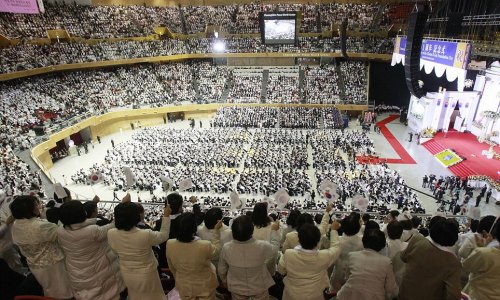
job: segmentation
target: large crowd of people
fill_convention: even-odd
[[[70,195],[56,199],[57,206],[43,207],[39,197],[28,195],[2,202],[2,234],[2,252],[2,273],[8,275],[8,281],[2,281],[2,298],[9,299],[21,294],[44,295],[48,297],[92,299],[102,298],[161,299],[174,287],[180,297],[204,297],[209,300],[231,294],[233,298],[267,298],[271,295],[280,299],[323,299],[335,296],[339,299],[363,299],[376,295],[377,299],[395,298],[460,299],[462,290],[472,299],[493,299],[499,292],[496,282],[500,275],[496,266],[500,236],[498,217],[488,216],[461,226],[455,219],[440,216],[424,219],[394,210],[389,211],[383,220],[357,212],[342,214],[332,205],[326,205],[314,215],[296,208],[281,213],[273,209],[273,204],[251,200],[251,212],[237,211],[230,214],[217,207],[205,208],[205,203],[225,203],[218,197],[190,198],[174,192],[167,195],[161,204],[154,206],[131,202],[130,194],[111,206],[99,204],[99,198],[83,203],[72,199]],[[422,282],[420,274],[429,280]],[[20,260],[21,253],[27,260]]]
[[[186,40],[171,39],[138,41],[102,42],[95,44],[68,42],[40,45],[29,43],[23,43],[0,49],[0,59],[2,63],[0,67],[0,73],[6,73],[56,65],[139,58],[165,56],[180,54],[202,54],[215,52],[215,44],[221,42],[217,39],[194,38]],[[300,37],[298,46],[292,45],[262,45],[260,38],[231,38],[224,40],[225,46],[224,52],[228,53],[297,52],[337,52],[340,46],[339,38],[332,38],[320,39],[316,37]],[[393,45],[392,39],[360,38],[347,38],[347,52],[382,53],[391,53]]]
[[[346,3],[330,3],[328,4],[321,4],[320,9],[322,28],[324,30],[329,30],[329,26],[332,24],[340,24],[345,19],[347,19],[348,25],[348,29],[351,30],[370,31],[370,30],[383,28],[389,24],[389,6],[382,7],[377,3],[364,3],[360,4]],[[378,11],[382,9],[381,13]]]
[[[300,103],[299,86],[299,79],[298,74],[290,75],[282,75],[279,73],[274,73],[269,76],[269,80],[267,84],[267,90],[266,103],[275,103],[296,104]]]
[[[174,32],[182,32],[181,21],[179,9],[172,7],[121,6],[99,6],[68,4],[55,2],[51,4],[44,1],[45,12],[40,14],[22,14],[4,13],[0,14],[0,34],[10,38],[35,38],[46,37],[47,30],[64,29],[71,35],[86,38],[106,38],[140,36],[145,36],[154,33],[154,27],[164,25]]]
[[[209,63],[205,62],[197,65],[197,72],[195,74],[197,82],[198,95],[198,99],[205,102],[221,102],[223,93],[227,87],[230,70],[228,68],[221,66],[214,66]]]
[[[345,92],[346,98],[346,103],[366,103],[367,95],[367,70],[366,66],[364,62],[341,62],[340,67],[341,73],[344,79]]]
[[[267,93],[263,98],[262,87],[263,69],[242,71],[201,61],[195,62],[131,66],[109,69],[50,74],[7,82],[0,84],[0,99],[2,127],[0,127],[0,134],[4,143],[16,148],[27,149],[33,141],[28,133],[35,126],[64,126],[64,121],[89,113],[100,114],[115,108],[145,106],[156,107],[173,104],[225,102],[234,103],[315,103],[335,103],[327,92],[333,90],[337,91],[338,76],[334,66],[307,67],[301,100],[299,93],[298,77],[292,77],[290,84],[283,84],[279,76],[271,76],[267,85]],[[346,103],[360,103],[366,95],[366,86],[357,86],[367,83],[358,75],[366,73],[366,69],[363,63],[349,62],[342,63],[340,69],[344,70],[344,83],[350,89]],[[301,119],[301,127],[324,128],[337,128],[343,123],[336,109],[329,113],[319,113],[315,111],[304,111],[292,110],[289,114]],[[268,112],[273,112],[263,119],[250,118],[241,126],[258,127],[269,127],[278,124],[282,127],[293,128],[295,124],[287,124],[289,118],[279,117],[273,107]],[[232,117],[227,117],[224,122],[233,122]],[[226,126],[215,120],[216,126]],[[223,94],[227,90],[227,100]],[[352,63],[356,68],[349,67]]]
[[[372,4],[339,4],[335,3],[318,5],[312,4],[265,4],[255,3],[234,5],[214,6],[153,7],[139,6],[93,6],[58,3],[45,3],[45,13],[33,15],[27,14],[0,14],[0,34],[12,38],[44,37],[47,30],[58,29],[63,29],[73,36],[88,38],[101,38],[143,36],[154,33],[154,27],[166,26],[171,32],[189,34],[203,32],[208,25],[221,26],[224,31],[231,33],[259,33],[259,12],[300,12],[300,32],[319,32],[330,29],[330,24],[339,24],[344,18],[348,18],[349,29],[365,31],[375,28],[379,30],[389,24],[389,6],[382,6],[376,3]]]
[[[443,209],[469,218],[447,219],[444,212],[426,220],[413,215],[426,212],[413,189],[409,188],[400,174],[383,163],[376,165],[363,164],[356,157],[375,153],[373,142],[367,132],[347,129],[339,109],[333,108],[227,106],[220,108],[214,118],[201,128],[179,129],[165,127],[135,128],[131,139],[111,146],[103,161],[87,169],[68,170],[73,185],[93,185],[97,183],[114,190],[115,203],[101,203],[98,196],[87,202],[73,200],[67,187],[55,187],[54,195],[46,195],[40,172],[33,170],[14,151],[31,148],[34,126],[68,126],[69,120],[89,114],[98,115],[116,108],[222,102],[243,103],[367,103],[367,69],[364,62],[342,62],[337,66],[306,67],[303,78],[273,71],[265,83],[262,69],[237,70],[203,61],[192,61],[52,74],[0,83],[0,275],[0,299],[12,300],[15,295],[37,295],[60,299],[163,299],[173,286],[181,299],[215,299],[217,294],[231,294],[233,299],[269,299],[269,294],[280,299],[389,299],[460,299],[462,289],[472,300],[495,299],[499,294],[500,222],[498,216],[479,216],[474,212],[484,196],[488,203],[492,190],[480,185],[477,197],[465,178],[424,176],[421,188],[429,188]],[[389,6],[374,4],[243,4],[189,7],[100,6],[45,3],[46,12],[38,15],[0,14],[0,35],[23,39],[19,45],[0,50],[0,73],[61,64],[187,53],[211,53],[215,39],[167,40],[89,44],[67,43],[39,46],[23,41],[27,38],[45,36],[48,29],[65,29],[72,35],[87,38],[108,38],[150,35],[156,26],[166,26],[173,32],[198,33],[210,25],[221,26],[224,31],[243,33],[259,32],[258,11],[300,11],[301,32],[318,32],[347,17],[350,30],[370,31],[388,25]],[[339,39],[300,38],[299,45],[264,46],[257,38],[227,39],[225,52],[326,52],[338,50]],[[348,38],[350,52],[390,52],[390,40]],[[151,197],[131,203],[131,192],[149,191]],[[378,105],[376,112],[398,111],[398,106]],[[68,155],[63,148],[51,153],[55,160]],[[120,202],[118,194],[127,193]]]
[[[334,104],[339,103],[340,99],[339,83],[338,74],[334,65],[325,65],[318,68],[306,68],[305,73],[304,91],[305,93],[304,98],[306,103],[317,104]]]
[[[227,98],[227,102],[232,103],[260,103],[262,98],[262,82],[263,78],[262,71],[261,71],[240,73],[241,74],[234,73],[232,80],[232,87]]]
[[[273,128],[277,127],[284,128],[304,129],[323,128],[342,128],[344,124],[339,111],[335,108],[316,108],[294,107],[223,107],[218,110],[217,114],[211,123],[214,127],[232,127],[255,128]]]

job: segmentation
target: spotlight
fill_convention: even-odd
[[[213,51],[217,53],[223,53],[225,50],[225,46],[224,42],[220,41],[216,41],[213,46]]]

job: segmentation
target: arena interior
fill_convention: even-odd
[[[500,2],[492,0],[352,1],[100,0],[0,0],[0,299],[150,300],[163,299],[287,299],[291,300],[352,299],[500,300],[500,146]]]

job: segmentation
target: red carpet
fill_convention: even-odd
[[[367,156],[364,155],[360,156],[356,156],[356,160],[361,164],[379,164],[385,162],[386,162],[387,159],[373,156]]]
[[[383,158],[379,159],[388,163],[397,164],[416,164],[416,162],[409,154],[406,150],[394,136],[385,125],[389,123],[400,117],[399,115],[391,115],[384,120],[377,122],[378,128],[379,126],[381,132],[389,143],[393,148],[400,158],[399,159],[393,158]]]
[[[445,149],[453,149],[457,154],[467,159],[448,169],[457,176],[463,177],[473,175],[485,175],[490,177],[495,181],[498,177],[497,171],[500,171],[500,161],[496,159],[488,159],[480,153],[483,151],[489,149],[489,145],[479,143],[474,135],[469,133],[463,133],[454,131],[450,131],[446,135],[441,132],[436,134],[433,139],[423,144],[424,147],[433,155]],[[495,147],[496,152],[500,152],[500,147]]]

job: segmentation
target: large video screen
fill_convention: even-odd
[[[271,45],[278,44],[296,44],[297,36],[296,28],[297,12],[279,12],[275,13],[261,12],[260,15],[260,26],[262,41],[263,44]]]

